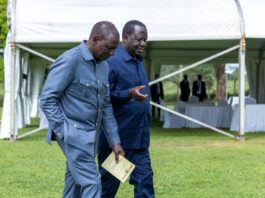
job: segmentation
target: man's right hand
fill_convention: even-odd
[[[115,160],[117,164],[119,161],[119,155],[125,156],[125,153],[123,149],[120,144],[114,144],[112,148],[115,155]]]
[[[134,99],[138,101],[145,101],[147,99],[147,95],[142,94],[139,92],[145,88],[145,86],[143,85],[139,86],[137,86],[129,90],[129,97]]]

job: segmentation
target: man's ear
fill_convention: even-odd
[[[101,40],[99,36],[98,35],[94,35],[92,40],[92,44],[95,45],[96,44]]]
[[[128,40],[128,36],[130,35],[127,34],[126,33],[122,39],[123,41],[127,41]]]

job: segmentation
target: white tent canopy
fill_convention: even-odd
[[[88,37],[91,28],[95,22],[102,20],[109,20],[115,23],[119,30],[121,30],[125,22],[132,19],[138,19],[147,24],[149,32],[149,40],[153,41],[172,40],[234,39],[241,37],[240,24],[240,20],[235,2],[231,0],[225,0],[221,3],[217,0],[204,0],[200,1],[196,0],[180,1],[170,0],[166,1],[162,1],[144,0],[146,1],[133,0],[125,2],[124,0],[97,0],[99,1],[75,0],[60,1],[46,0],[35,1],[33,0],[22,0],[17,2],[16,11],[16,33],[15,38],[16,42],[42,42],[64,42],[78,42],[83,39]]]
[[[265,18],[265,2],[261,0],[185,0],[147,0],[143,1],[137,0],[126,1],[122,0],[99,0],[95,1],[89,0],[18,0],[9,0],[8,15],[11,29],[8,41],[22,45],[54,58],[67,49],[76,45],[81,41],[87,38],[92,27],[97,21],[108,20],[113,22],[121,33],[123,25],[129,20],[137,19],[145,23],[148,29],[149,41],[145,56],[147,70],[150,78],[154,77],[155,69],[164,64],[189,64],[239,44],[241,38],[245,33],[247,44],[247,57],[246,57],[248,77],[253,96],[260,102],[265,102],[265,94],[260,94],[261,84],[264,80],[264,49],[265,27],[260,21]],[[11,47],[8,42],[5,57],[5,78],[6,82],[2,125],[0,134],[0,138],[9,138],[17,135],[17,128],[22,127],[29,122],[31,116],[36,116],[38,108],[38,97],[40,93],[45,68],[51,63],[18,47]],[[233,50],[230,54],[225,54],[210,62],[217,63],[238,62],[238,51]]]

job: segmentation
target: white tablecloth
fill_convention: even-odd
[[[186,115],[200,121],[217,128],[228,128],[230,127],[231,117],[232,111],[230,106],[200,106],[187,104],[185,107],[185,115]],[[191,128],[202,128],[202,126],[193,122],[184,119],[180,117],[170,113],[166,112],[164,112],[164,123],[163,128],[180,128],[184,127]]]
[[[251,105],[246,105],[245,110],[245,132],[264,132],[265,130],[265,105],[263,104],[249,104]],[[233,112],[232,119],[230,127],[231,132],[232,131],[239,131],[239,106],[236,106]]]
[[[185,114],[188,116],[205,123],[214,127],[221,128],[229,128],[231,119],[231,113],[232,111],[230,106],[188,106],[187,105]],[[186,122],[185,126],[188,128],[202,128],[202,126],[193,122],[189,121],[186,120]]]
[[[185,119],[182,118],[178,116],[173,114],[166,111],[163,112],[164,117],[164,121],[163,128],[181,128],[185,126]]]

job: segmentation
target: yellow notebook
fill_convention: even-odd
[[[119,162],[117,163],[116,164],[114,152],[112,152],[102,164],[102,167],[105,169],[115,177],[120,180],[120,181],[124,183],[130,175],[133,170],[134,170],[135,166],[135,165],[122,156],[120,154],[119,158]]]

